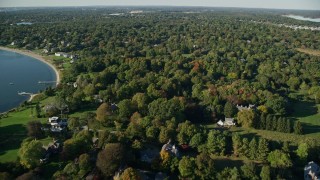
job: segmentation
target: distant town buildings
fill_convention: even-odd
[[[285,27],[290,28],[296,30],[307,30],[316,31],[320,31],[320,27],[312,26],[308,26],[296,25],[280,24],[273,23],[260,21],[255,21],[251,20],[250,22],[256,23],[259,24],[267,24],[274,25],[280,27]],[[239,20],[242,21],[244,20]]]

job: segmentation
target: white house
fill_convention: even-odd
[[[256,105],[252,104],[247,105],[249,106],[237,105],[236,106],[239,111],[246,110],[254,109],[256,107],[254,106]]]
[[[48,120],[48,122],[51,126],[50,130],[52,131],[50,132],[60,132],[64,130],[67,126],[68,124],[66,119],[61,119],[58,117],[50,117]]]
[[[235,125],[234,118],[225,118],[225,119],[224,123],[222,120],[220,120],[216,123],[220,126],[234,126]]]
[[[56,51],[55,56],[59,57],[63,57],[68,58],[71,56],[67,53],[63,52],[57,52]]]
[[[59,117],[49,117],[48,121],[51,126],[58,125],[58,123]]]

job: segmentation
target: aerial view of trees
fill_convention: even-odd
[[[76,8],[44,8],[29,10],[0,12],[0,46],[29,50],[50,58],[62,74],[61,82],[53,89],[48,89],[42,93],[45,98],[34,105],[36,113],[25,127],[28,138],[22,142],[19,152],[19,162],[9,169],[7,163],[0,163],[0,177],[43,176],[50,170],[51,176],[57,179],[83,179],[87,177],[107,179],[142,179],[146,176],[152,179],[158,177],[179,179],[303,179],[303,168],[309,161],[320,162],[320,145],[318,139],[305,134],[319,130],[316,126],[312,129],[307,123],[297,120],[305,115],[294,116],[294,104],[309,103],[315,109],[320,98],[320,57],[298,52],[296,48],[320,49],[319,31],[299,30],[276,26],[283,23],[315,27],[314,23],[297,21],[281,16],[281,10],[232,9],[180,8],[173,9],[169,8],[144,7],[140,13],[131,13],[138,9],[90,7],[86,9]],[[42,120],[53,115],[67,120],[68,124],[64,133],[44,133],[45,126]],[[62,141],[59,152],[44,150],[42,143],[47,143],[48,139],[58,139]],[[79,57],[72,61],[55,59],[55,52],[65,52]],[[217,122],[233,120],[233,125],[218,126]],[[39,162],[50,151],[49,162]],[[33,23],[30,25],[16,25],[22,21]],[[298,139],[304,142],[299,144]]]

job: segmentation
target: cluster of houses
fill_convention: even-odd
[[[217,123],[218,126],[223,127],[230,127],[236,125],[234,118],[225,118],[224,122],[223,120],[219,120]],[[253,109],[251,110],[255,110],[256,106],[252,104],[247,105],[249,106],[237,105],[236,104],[236,108],[238,109],[238,111],[248,110]]]
[[[280,27],[285,27],[296,30],[307,30],[316,31],[320,31],[320,27],[312,26],[308,26],[296,25],[280,24],[272,23],[268,23],[261,21],[255,21],[251,20],[251,22],[259,24],[269,24],[274,25]],[[239,20],[242,21],[244,20]]]
[[[303,26],[293,25],[279,24],[276,25],[280,27],[285,27],[290,28],[296,30],[307,30],[316,31],[320,31],[320,27]]]
[[[70,58],[71,59],[70,63],[72,63],[78,59],[79,58],[78,55],[69,54],[64,52],[57,52],[56,51],[55,56],[59,57]]]

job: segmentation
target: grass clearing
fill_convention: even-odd
[[[32,117],[31,114],[31,108],[26,108],[26,109],[19,111],[12,112],[8,113],[8,117],[6,118],[0,119],[0,162],[11,162],[16,160],[18,156],[18,151],[22,142],[27,136],[26,124],[30,121],[33,120],[37,120],[41,122],[41,123],[45,123],[47,120],[47,118],[40,118]],[[52,139],[45,138],[40,140],[45,144],[47,144],[51,140],[52,142]]]
[[[252,129],[252,128],[233,127],[229,129],[232,132],[237,132],[246,137],[251,138],[256,136],[265,138],[269,140],[278,141],[283,141],[281,142],[287,141],[296,144],[310,138],[311,139],[315,139],[320,145],[320,104],[314,104],[313,102],[303,101],[299,101],[292,103],[293,113],[290,117],[296,121],[301,121],[304,129],[304,135],[299,135],[292,133],[285,133],[273,131]],[[205,126],[209,129],[213,129],[216,128],[216,125],[210,124]]]
[[[309,49],[305,48],[296,48],[297,51],[311,55],[316,56],[320,56],[320,50]]]
[[[320,137],[320,104],[316,104],[312,102],[303,101],[301,102],[295,102],[293,105],[293,111],[294,111],[291,117],[302,123],[303,125],[305,135],[311,137]]]

